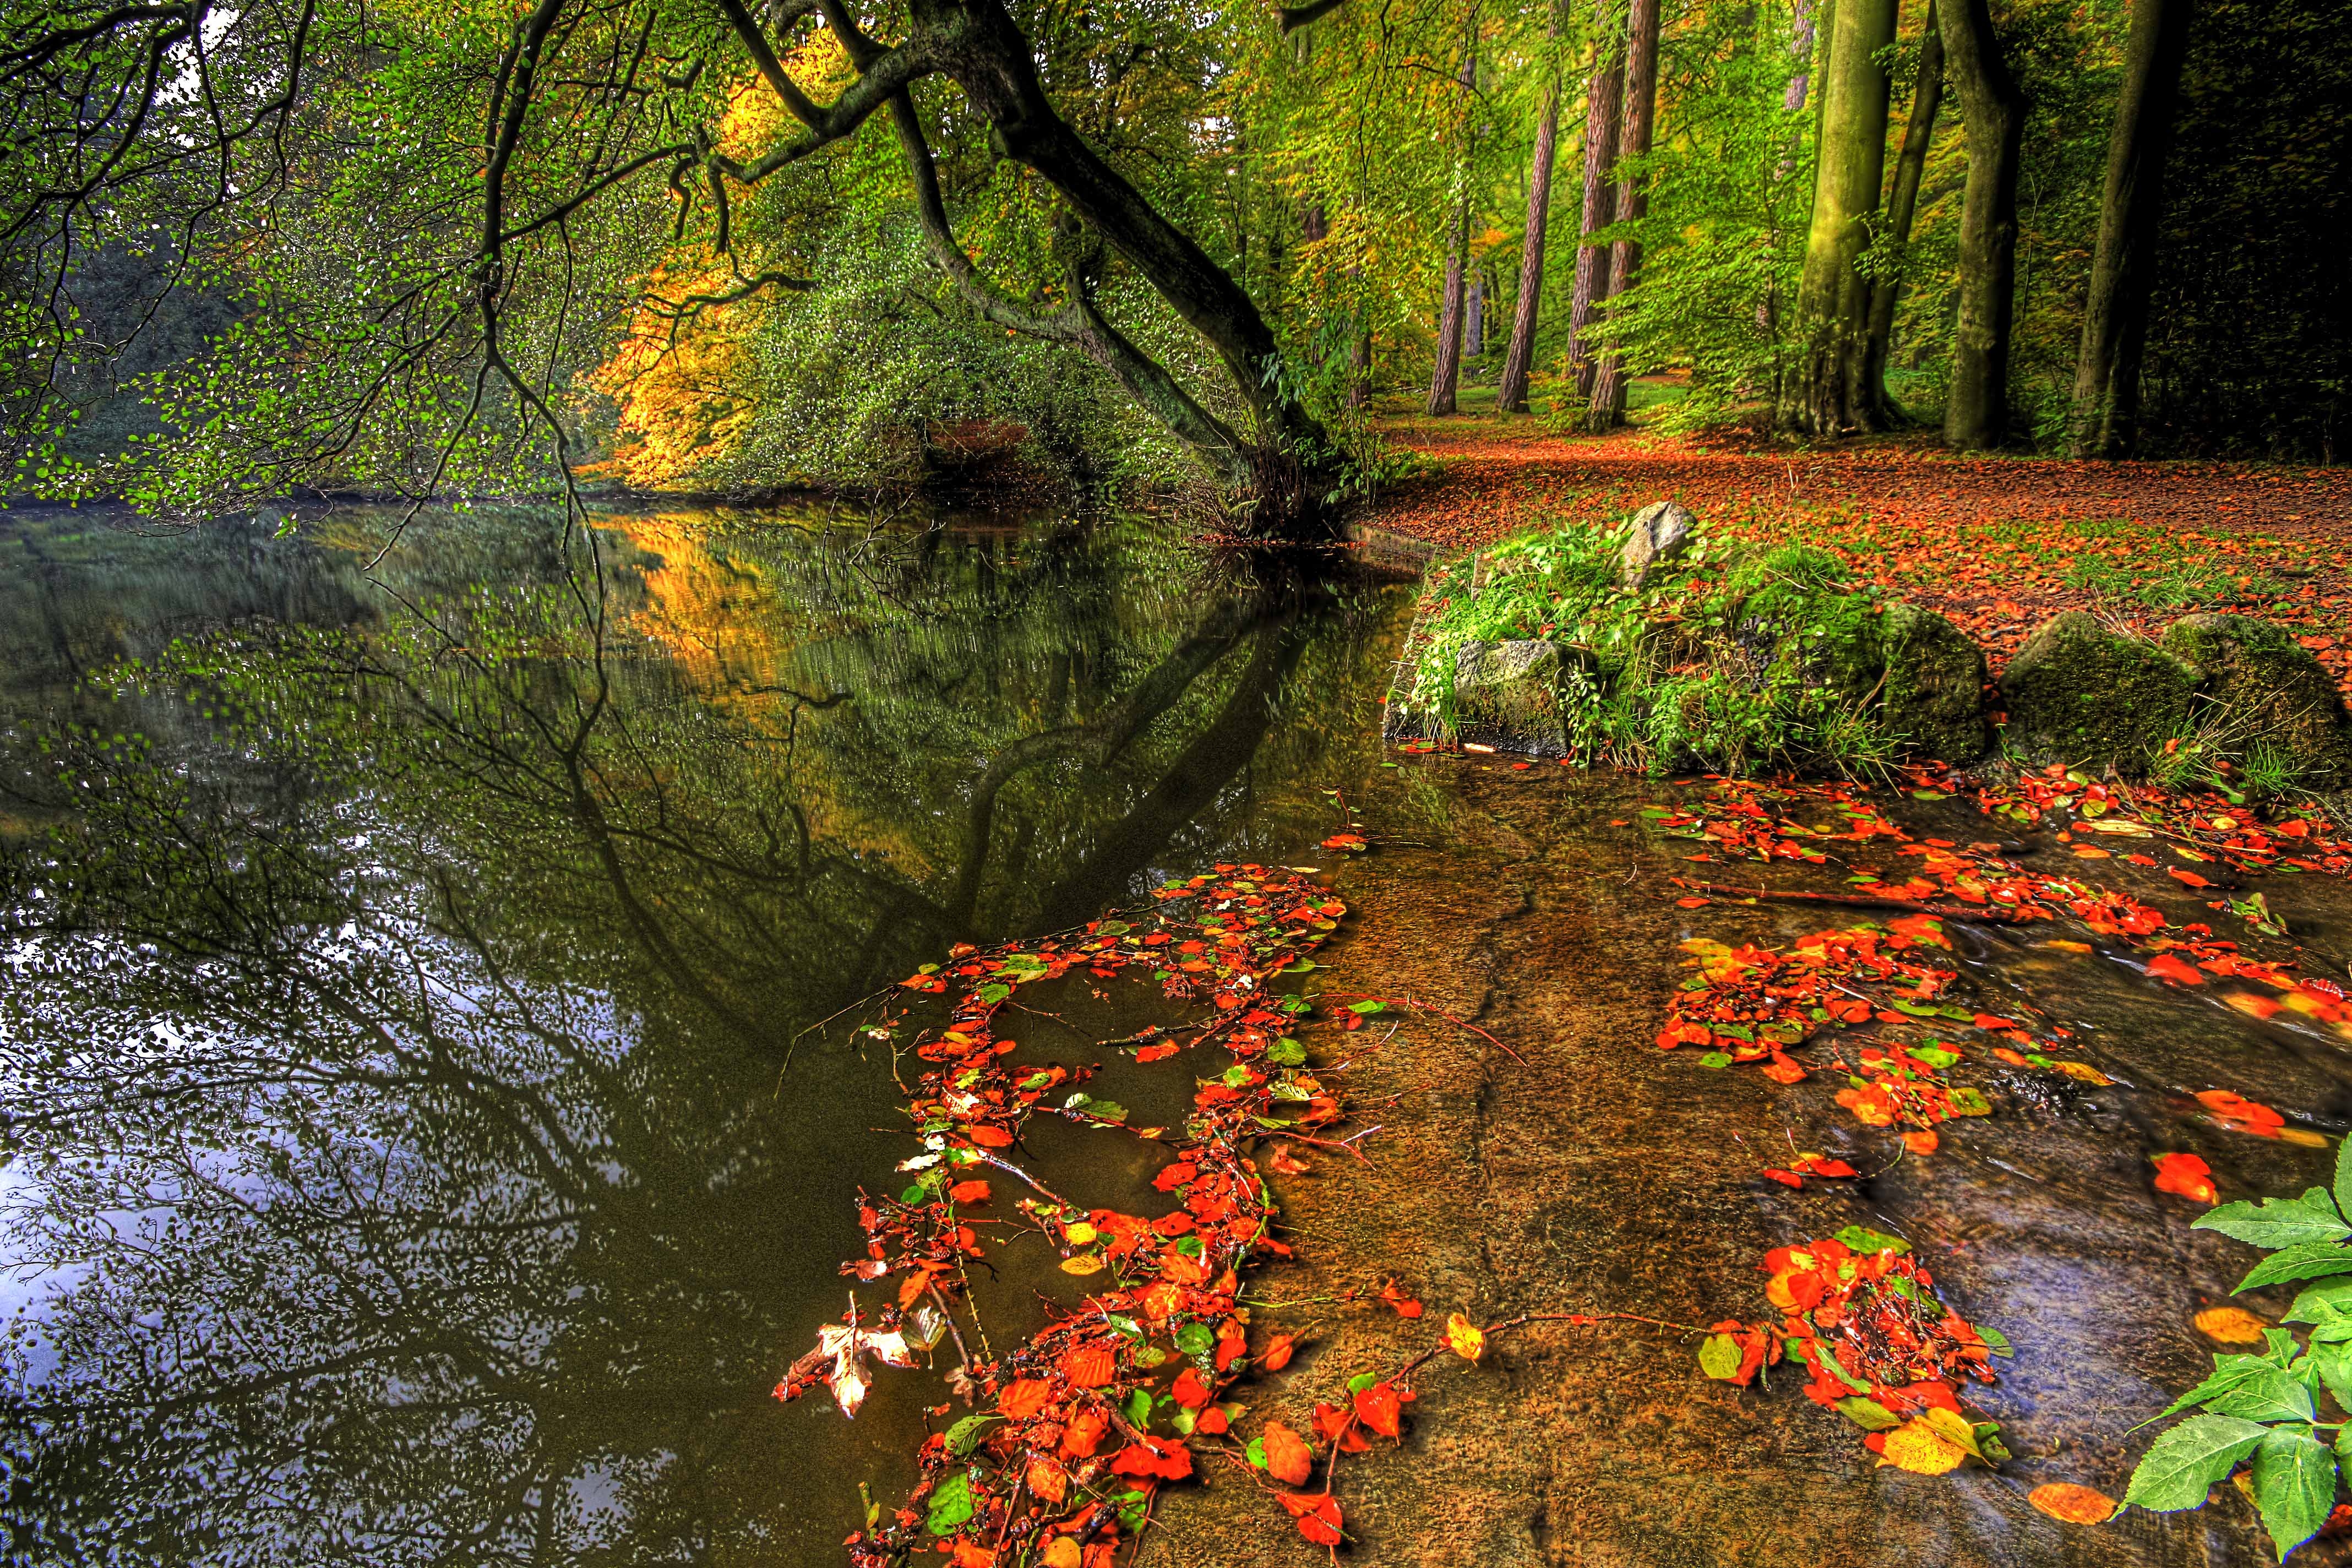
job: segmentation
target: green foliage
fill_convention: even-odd
[[[1736,773],[1767,766],[1863,773],[1885,767],[1903,740],[1879,723],[1874,704],[1881,662],[1875,591],[1854,586],[1838,558],[1801,543],[1754,550],[1704,538],[1636,590],[1620,577],[1618,535],[1572,525],[1520,536],[1432,580],[1441,602],[1416,629],[1402,700],[1412,711],[1432,715],[1449,731],[1458,719],[1454,679],[1459,652],[1471,643],[1546,638],[1582,653],[1586,667],[1569,670],[1562,694],[1571,746],[1586,759],[1663,772],[1706,766]]]
[[[2352,1200],[2352,1140],[2339,1149],[2332,1189],[2313,1186],[2296,1198],[2270,1197],[2217,1206],[2194,1223],[2272,1253],[2236,1287],[2239,1292],[2287,1281],[2326,1280],[2298,1294],[2284,1321],[2310,1324],[2304,1344],[2287,1329],[2266,1330],[2266,1348],[2259,1354],[2217,1354],[2212,1373],[2161,1413],[2159,1421],[2192,1409],[2200,1412],[2162,1434],[2137,1466],[2125,1503],[2164,1511],[2200,1508],[2210,1489],[2252,1458],[2251,1487],[2265,1529],[2283,1558],[2318,1532],[2338,1499],[2340,1458],[2352,1449],[2352,1423],[2324,1418],[2319,1401],[2329,1396],[2339,1409],[2352,1407],[2352,1225],[2345,1217]]]

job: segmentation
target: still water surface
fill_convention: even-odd
[[[1383,662],[1410,589],[1360,570],[1308,585],[1247,581],[1137,519],[871,519],[821,511],[606,516],[593,540],[605,588],[548,519],[527,512],[425,520],[367,573],[387,518],[358,510],[310,518],[290,540],[260,522],[153,538],[90,513],[0,519],[0,1077],[9,1161],[0,1177],[6,1510],[18,1560],[40,1563],[413,1563],[831,1561],[859,1515],[858,1483],[898,1489],[919,1400],[877,1398],[856,1425],[768,1395],[783,1366],[841,1307],[857,1185],[883,1183],[898,1154],[889,1062],[815,1025],[959,941],[1056,929],[1219,858],[1297,858],[1372,758]]]

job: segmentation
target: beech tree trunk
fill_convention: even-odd
[[[1917,196],[1941,101],[1944,74],[1944,54],[1934,3],[1930,0],[1924,22],[1914,97],[1897,161],[1885,216],[1891,264],[1871,279],[1862,389],[1873,427],[1886,428],[1900,421],[1902,413],[1885,391],[1885,375],[1891,342],[1892,326],[1902,287],[1901,269],[1916,213]]]
[[[1894,41],[1896,10],[1895,0],[1840,0],[1834,16],[1822,90],[1822,120],[1812,212],[1797,304],[1797,331],[1803,347],[1795,372],[1782,387],[1780,415],[1784,426],[1813,436],[1833,436],[1870,425],[1864,364],[1871,285],[1858,265],[1870,242],[1869,222],[1876,214],[1883,180],[1890,85],[1879,56]]]
[[[1478,358],[1485,353],[1487,289],[1486,274],[1475,270],[1468,279],[1465,333],[1465,353],[1467,358]]]
[[[1466,177],[1470,149],[1470,106],[1465,101],[1464,160],[1465,189],[1457,205],[1444,280],[1438,327],[1435,363],[1424,414],[1433,416],[1454,414],[1463,342],[1471,206]],[[1467,27],[1459,80],[1465,89],[1465,100],[1475,83],[1476,9],[1473,7]]]
[[[1549,201],[1560,111],[1561,85],[1556,58],[1551,64],[1530,162],[1527,216],[1523,235],[1520,271],[1510,338],[1498,386],[1497,405],[1502,412],[1527,413],[1528,395],[1545,271]],[[1566,0],[1553,6],[1547,37],[1556,47],[1570,17]]]
[[[1954,363],[1945,424],[1946,441],[1960,449],[1993,447],[2007,440],[2009,422],[2008,379],[2013,311],[2020,153],[2027,101],[2005,63],[1987,0],[1946,0],[1941,29],[1948,69],[1958,100],[1969,161],[1961,222]]]
[[[1629,15],[1629,37],[1620,158],[1641,157],[1650,152],[1654,118],[1661,0],[1632,0]],[[1587,428],[1597,433],[1623,423],[1629,371],[1613,333],[1611,348],[1601,356],[1587,411]],[[1623,295],[1635,280],[1642,255],[1639,240],[1625,237],[1614,242],[1608,281],[1608,299]],[[1614,205],[1619,223],[1638,220],[1646,213],[1646,181],[1628,174],[1617,185]]]
[[[2146,338],[2148,298],[2177,96],[2194,0],[2134,0],[2122,92],[2109,143],[2101,216],[2073,398],[2071,452],[2076,458],[2120,458],[2130,456],[2137,444],[2140,374]]]
[[[1613,222],[1615,189],[1609,177],[1617,159],[1625,60],[1623,36],[1613,32],[1613,17],[1603,21],[1595,47],[1595,68],[1587,100],[1580,242],[1572,300],[1569,353],[1580,395],[1589,399],[1595,380],[1593,332],[1597,307],[1609,294],[1610,247],[1593,243],[1590,237]]]

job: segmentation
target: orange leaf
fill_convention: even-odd
[[[1287,1365],[1295,1351],[1295,1341],[1292,1335],[1285,1333],[1273,1336],[1259,1357],[1260,1367],[1266,1371],[1278,1371]]]
[[[1277,1499],[1294,1518],[1302,1535],[1318,1545],[1333,1546],[1341,1542],[1341,1516],[1335,1500],[1328,1495],[1310,1496],[1277,1494]]]
[[[983,1180],[971,1180],[955,1184],[950,1187],[948,1194],[951,1201],[959,1205],[981,1204],[988,1201],[991,1195],[990,1184]]]
[[[2095,1524],[2104,1522],[2115,1515],[2116,1504],[2111,1499],[2093,1489],[2071,1483],[2048,1483],[2032,1489],[2027,1500],[2036,1509],[2050,1517],[2068,1523]]]
[[[1066,1351],[1060,1360],[1060,1364],[1071,1382],[1082,1387],[1100,1387],[1108,1384],[1114,1375],[1115,1357],[1111,1349],[1098,1345],[1083,1345]]]
[[[1355,1412],[1370,1428],[1383,1436],[1394,1438],[1400,1436],[1400,1400],[1391,1384],[1382,1382],[1356,1394],[1353,1402]]]
[[[2218,1203],[2218,1190],[2211,1179],[2210,1166],[2199,1156],[2182,1152],[2169,1152],[2154,1157],[2158,1173],[2155,1184],[2156,1190],[2176,1194],[2207,1205]]]
[[[1014,1140],[1012,1132],[1005,1129],[992,1124],[982,1123],[971,1126],[968,1131],[968,1136],[972,1143],[985,1147],[1001,1148],[1011,1146]]]
[[[2206,976],[2194,968],[2169,953],[2160,953],[2151,960],[2148,965],[2148,973],[2175,984],[2186,986],[2203,984]]]
[[[1050,1402],[1054,1392],[1052,1384],[1043,1380],[1024,1378],[1015,1381],[1004,1389],[999,1398],[999,1408],[1008,1419],[1020,1420],[1034,1415]]]
[[[1291,1486],[1303,1485],[1312,1469],[1312,1451],[1298,1435],[1280,1422],[1269,1421],[1260,1437],[1268,1472],[1276,1479]]]

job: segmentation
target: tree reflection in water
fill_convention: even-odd
[[[266,528],[147,542],[16,520],[0,542],[37,563],[1,591],[7,974],[0,998],[0,1081],[7,1108],[5,1235],[16,1315],[0,1410],[13,1555],[23,1562],[422,1563],[827,1561],[858,1513],[856,1481],[895,1486],[919,1401],[877,1398],[856,1426],[791,1419],[766,1394],[784,1360],[841,1301],[836,1263],[857,1245],[848,1195],[894,1161],[890,1074],[830,1034],[796,1035],[956,940],[1054,928],[1220,855],[1293,856],[1328,819],[1318,791],[1360,776],[1402,590],[1370,581],[1245,580],[1139,522],[844,529],[818,517],[613,516],[601,534],[605,591],[587,594],[534,518],[447,519],[361,581],[358,552],[268,540]],[[328,517],[311,534],[364,540],[366,515]]]

